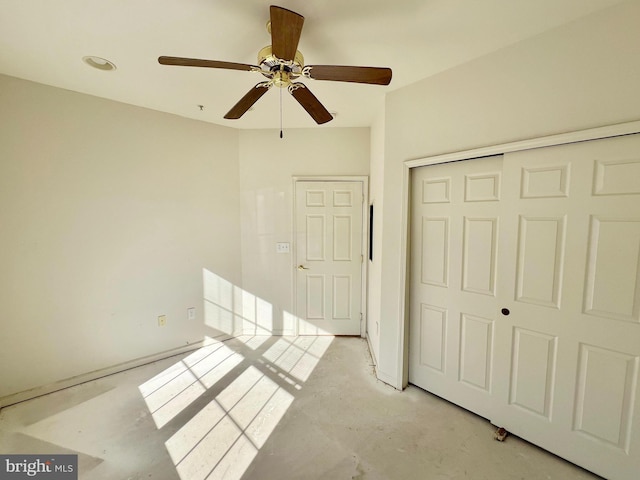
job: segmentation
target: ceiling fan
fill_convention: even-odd
[[[304,57],[297,49],[304,21],[304,17],[294,12],[278,6],[270,6],[270,20],[267,25],[267,29],[271,35],[271,44],[258,52],[258,66],[254,65],[221,61],[162,56],[158,58],[159,63],[165,65],[186,66],[216,68],[247,71],[259,73],[269,79],[259,83],[237,102],[223,118],[228,119],[238,119],[245,113],[274,85],[280,88],[286,88],[289,92],[319,125],[334,119],[332,115],[311,92],[305,84],[295,80],[301,77],[322,80],[362,83],[366,84],[389,85],[393,71],[389,68],[351,66],[317,65],[304,65]]]

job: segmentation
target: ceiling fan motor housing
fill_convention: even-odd
[[[288,87],[292,81],[300,76],[304,67],[304,58],[301,52],[297,50],[293,60],[289,61],[278,59],[272,52],[272,46],[270,45],[260,50],[258,54],[258,64],[262,70],[273,72],[270,74],[263,73],[267,78],[271,78],[275,86],[282,88]]]

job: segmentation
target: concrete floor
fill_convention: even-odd
[[[242,337],[222,342],[214,342],[194,353],[178,356],[8,407],[0,411],[0,453],[78,453],[80,479],[123,480],[127,479],[194,480],[207,478],[240,479],[403,479],[490,479],[563,480],[599,478],[511,435],[502,443],[493,440],[494,429],[487,421],[412,386],[400,393],[375,379],[366,342],[358,338],[306,337]]]

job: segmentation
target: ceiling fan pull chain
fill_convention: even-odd
[[[283,136],[283,117],[282,94],[282,88],[278,89],[280,90],[280,137],[282,140]]]

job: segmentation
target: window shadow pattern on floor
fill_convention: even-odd
[[[236,480],[240,479],[283,417],[333,341],[333,336],[278,337],[266,336],[242,336],[235,338],[220,340],[219,332],[212,331],[212,336],[205,339],[205,345],[139,386],[139,390],[153,418],[157,428],[166,432],[166,447],[181,480],[217,479]]]

